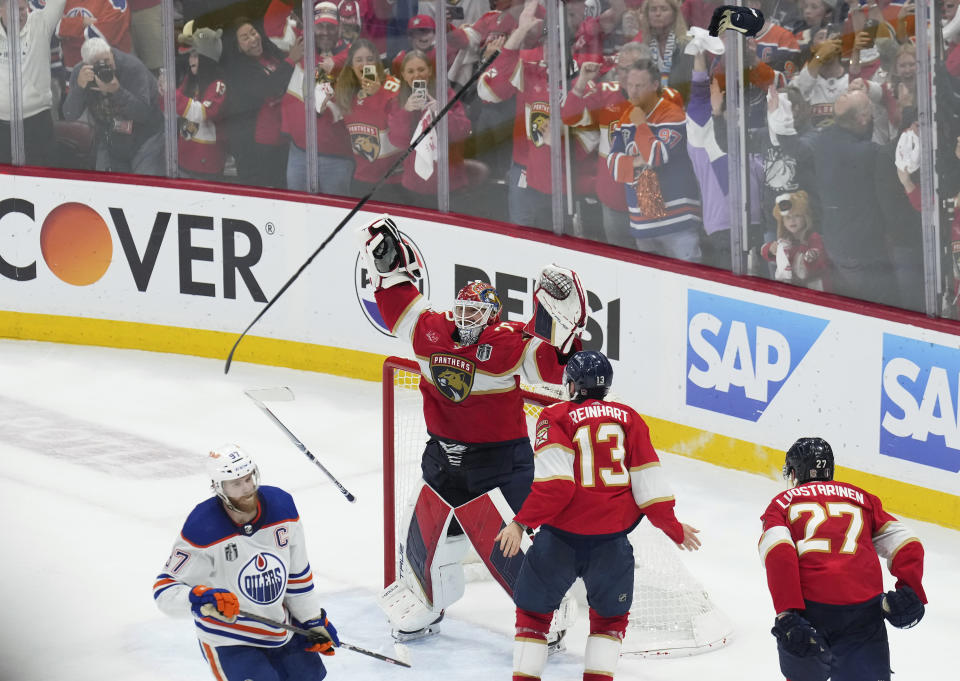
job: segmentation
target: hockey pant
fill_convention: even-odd
[[[215,679],[221,681],[322,681],[327,674],[320,655],[305,651],[311,645],[305,637],[296,633],[285,645],[275,648],[269,648],[250,645],[235,645],[215,646],[204,642],[200,643],[202,654]]]
[[[801,614],[825,637],[833,657],[830,673],[830,681],[890,681],[891,676],[888,637],[881,607],[881,595],[869,601],[852,605],[837,605],[823,604],[807,601],[805,610]],[[796,673],[791,676],[791,681],[805,681]],[[781,653],[781,669],[785,658]]]
[[[584,681],[609,681],[614,676],[633,598],[634,559],[632,546],[626,536],[599,539],[561,534],[546,526],[541,529],[527,555],[516,586],[515,601],[517,608],[516,633],[514,649],[514,679],[540,678],[546,662],[546,638],[553,612],[577,577],[581,577],[586,587],[590,621],[590,633],[586,644]]]

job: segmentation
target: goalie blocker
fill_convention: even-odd
[[[525,554],[532,541],[524,536],[520,554],[506,559],[494,541],[501,528],[512,519],[514,512],[499,489],[494,489],[456,508],[449,505],[428,485],[421,481],[412,503],[408,505],[402,525],[408,529],[398,548],[398,578],[379,595],[378,604],[390,620],[396,639],[404,640],[411,634],[418,636],[433,633],[430,627],[442,618],[444,609],[460,598],[464,591],[464,574],[461,562],[471,545],[490,573],[512,599],[515,586]],[[552,629],[555,638],[572,623],[576,615],[576,602],[568,597],[561,605],[554,617]],[[455,518],[464,534],[448,535],[447,531]]]

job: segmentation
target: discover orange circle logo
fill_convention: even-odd
[[[48,214],[41,228],[40,239],[41,253],[49,269],[62,281],[77,286],[86,286],[94,283],[102,277],[112,261],[113,245],[107,224],[95,210],[81,203],[72,202],[60,205]]]

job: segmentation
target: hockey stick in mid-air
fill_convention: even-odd
[[[293,392],[287,387],[249,389],[244,391],[245,395],[253,401],[255,405],[275,423],[307,458],[320,468],[346,498],[349,502],[356,502],[356,497],[347,490],[306,447],[279,419],[263,402],[268,401],[294,401]]]
[[[372,657],[394,665],[410,668],[409,654],[405,646],[395,643],[395,651],[400,659],[393,658],[350,644],[341,641],[339,647]],[[289,624],[284,623],[240,610],[239,615],[258,622],[297,633],[305,637],[311,642],[324,642],[328,640],[309,630]]]
[[[307,259],[268,302],[238,337],[226,358],[224,373],[228,373],[237,347],[248,332],[284,293],[327,245],[365,204],[377,190],[403,163],[406,158],[473,85],[500,54],[500,50],[495,50],[487,59],[483,61],[468,81],[459,89],[445,106],[437,114],[432,121],[408,147],[369,191],[351,210]]]

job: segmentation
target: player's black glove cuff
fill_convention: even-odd
[[[788,611],[784,614],[778,615],[771,632],[777,639],[779,646],[791,654],[800,657],[829,655],[829,648],[823,636],[808,621],[795,611]]]
[[[914,626],[921,620],[925,613],[925,606],[911,587],[905,585],[894,591],[889,591],[883,596],[882,605],[884,617],[894,626],[898,628],[909,628]]]

